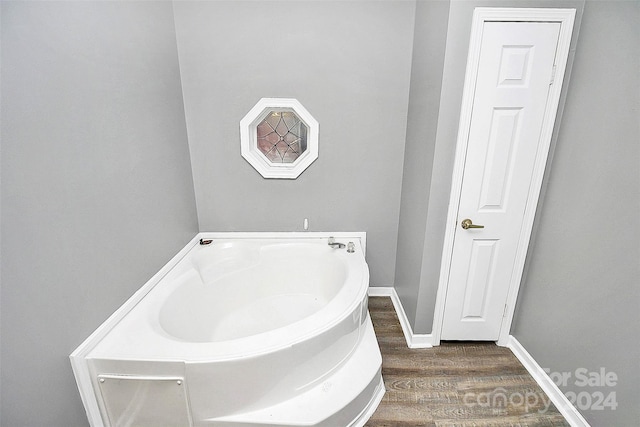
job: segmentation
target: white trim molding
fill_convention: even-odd
[[[498,340],[498,345],[505,346],[508,339],[530,238],[549,149],[566,67],[575,16],[575,9],[535,8],[493,8],[481,7],[474,11],[464,85],[450,196],[434,315],[432,335],[433,345],[439,345],[445,309],[446,296],[449,284],[449,277],[464,170],[464,164],[467,150],[474,95],[484,23],[489,21],[542,22],[557,22],[561,25],[556,54],[556,78],[550,86],[540,138],[541,142],[535,162],[533,174],[525,211],[504,314]]]
[[[525,349],[514,336],[509,335],[506,345],[524,366],[537,383],[547,395],[551,401],[572,427],[591,427],[588,423],[575,407],[571,403],[545,371]]]
[[[394,287],[369,287],[368,294],[371,297],[383,296],[390,297],[397,315],[408,347],[413,349],[420,348],[428,348],[433,346],[431,334],[415,334],[407,317],[399,297]]]

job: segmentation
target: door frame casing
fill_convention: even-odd
[[[497,345],[507,345],[530,238],[541,188],[566,69],[575,17],[576,9],[534,8],[502,8],[480,7],[474,11],[463,93],[449,204],[434,315],[432,334],[432,345],[439,345],[441,337],[453,250],[466,156],[475,90],[475,84],[478,71],[482,38],[485,22],[557,22],[561,24],[556,53],[554,80],[549,90],[532,178],[518,243],[514,265]]]

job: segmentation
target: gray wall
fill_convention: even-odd
[[[638,212],[640,205],[640,2],[597,2],[587,1],[561,128],[549,176],[545,200],[536,218],[537,233],[529,251],[527,275],[522,285],[513,333],[540,365],[554,372],[569,372],[572,376],[562,391],[615,393],[619,405],[616,410],[582,410],[583,415],[594,426],[633,426],[640,420],[639,390],[640,332],[640,253]],[[613,387],[578,387],[575,371],[579,368],[598,373],[601,368],[618,375],[618,384]]]
[[[430,184],[433,165],[443,69],[446,42],[449,5],[449,1],[418,1],[416,5],[415,24],[408,118],[403,170],[402,193],[399,221],[398,244],[394,286],[401,300],[407,317],[413,322],[416,315],[424,253],[426,220],[429,206]]]
[[[281,231],[301,231],[304,217],[309,218],[312,231],[368,231],[368,257],[372,285],[392,285],[394,280],[404,146],[408,104],[415,3],[411,1],[279,1],[253,2],[221,1],[217,2],[176,2],[174,8],[188,131],[199,219],[201,230]],[[264,180],[240,155],[239,122],[261,97],[297,98],[320,123],[319,158],[296,180]]]
[[[1,332],[2,400],[0,424],[7,427],[27,426],[70,427],[88,424],[75,384],[68,356],[88,335],[193,237],[198,230],[185,126],[171,3],[161,2],[2,2],[1,9],[2,207]]]

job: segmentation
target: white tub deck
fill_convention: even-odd
[[[214,426],[352,426],[363,425],[385,392],[380,372],[381,358],[367,309],[368,269],[358,237],[337,238],[338,242],[354,241],[355,253],[328,247],[325,237],[260,239],[243,236],[239,238],[215,239],[211,246],[194,244],[153,286],[90,345],[86,343],[71,356],[76,374],[87,409],[92,425],[127,425],[133,420],[139,425]],[[86,380],[91,382],[91,390],[87,391]]]

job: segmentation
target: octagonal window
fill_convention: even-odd
[[[257,126],[257,147],[270,162],[275,163],[292,163],[300,157],[307,149],[307,140],[308,126],[298,117],[294,111],[276,111],[270,110],[267,115]]]
[[[242,156],[265,178],[278,178],[295,179],[318,158],[318,123],[302,105],[296,99],[262,98],[240,122]]]

